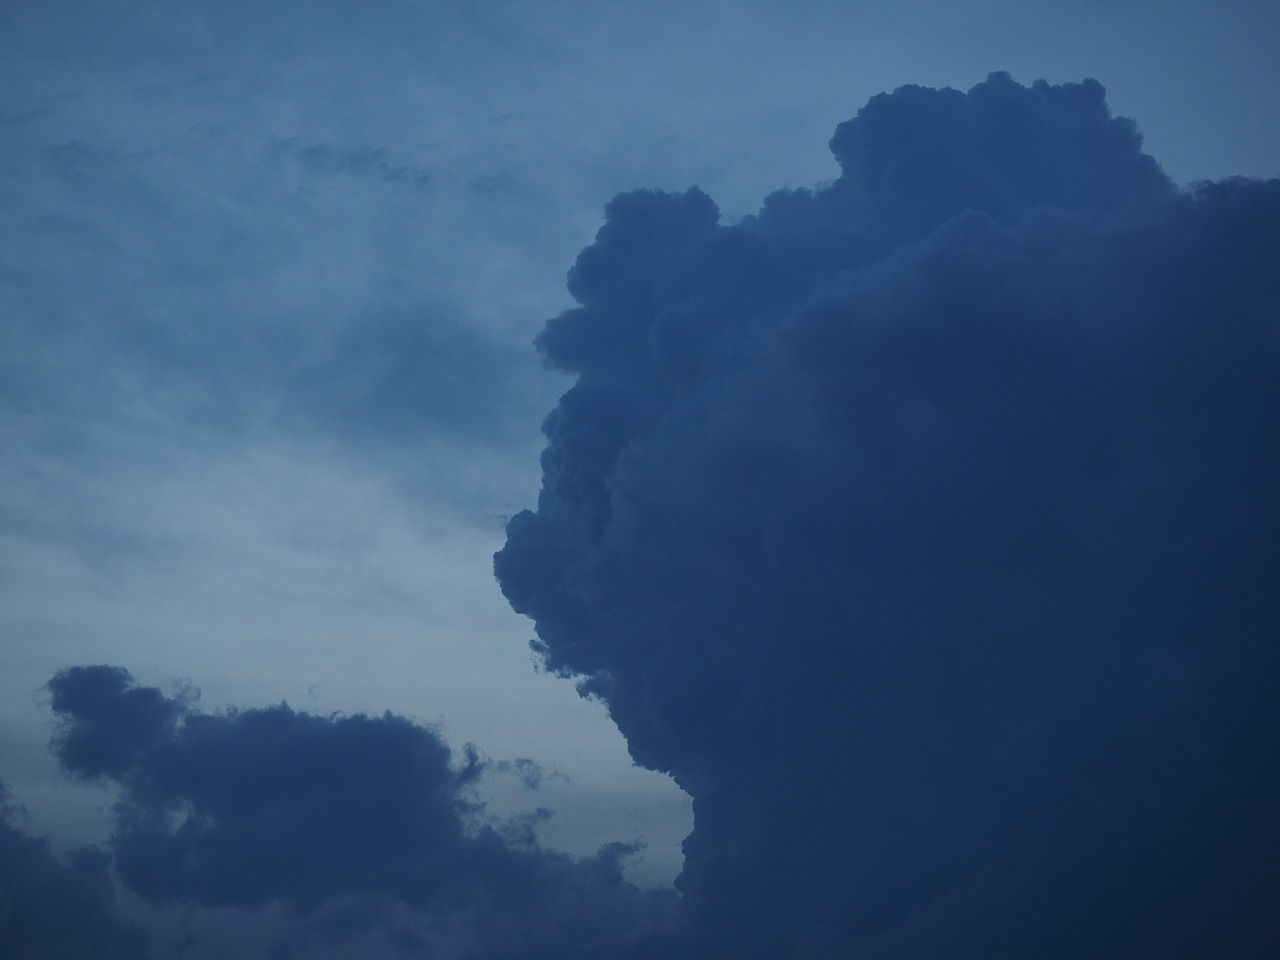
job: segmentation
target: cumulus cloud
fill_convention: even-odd
[[[606,223],[568,275],[578,306],[549,321],[538,343],[551,365],[578,378],[548,418],[538,508],[514,516],[494,570],[513,608],[533,618],[544,663],[605,701],[638,763],[670,773],[695,799],[681,880],[699,956],[784,957],[1273,956],[1280,947],[1280,707],[1280,601],[1280,446],[1280,183],[1237,180],[1176,189],[1143,149],[1134,123],[1110,115],[1099,83],[1024,86],[996,73],[966,93],[908,87],[872,99],[830,142],[842,174],[828,186],[772,194],[755,217],[727,226],[706,194],[625,193],[608,204]]]
[[[48,685],[61,726],[54,748],[65,769],[79,777],[108,779],[121,787],[110,845],[121,880],[153,906],[174,903],[213,908],[284,907],[294,919],[291,948],[313,942],[348,942],[371,933],[383,933],[413,955],[529,958],[616,956],[661,935],[673,904],[670,895],[639,890],[622,879],[622,863],[637,847],[621,843],[604,846],[594,857],[579,860],[542,850],[526,826],[485,822],[472,790],[484,766],[471,750],[458,760],[432,730],[391,714],[323,717],[294,711],[286,705],[213,714],[199,712],[191,696],[171,698],[153,688],[140,687],[119,667],[91,666],[63,670]]]

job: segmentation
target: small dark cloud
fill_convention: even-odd
[[[115,666],[73,667],[61,673],[49,687],[53,711],[60,715],[74,713],[77,722],[65,727],[56,741],[56,754],[67,769],[84,778],[123,776],[160,742],[172,736],[187,707],[184,701],[166,698],[158,689],[136,687],[126,670]]]
[[[523,785],[526,789],[533,790],[538,789],[541,785],[544,775],[542,767],[532,760],[527,758],[518,758],[510,761],[500,761],[494,765],[496,770],[501,773],[514,775]]]
[[[538,509],[513,516],[495,573],[514,608],[534,618],[543,663],[605,701],[638,763],[670,773],[695,801],[680,881],[699,956],[749,958],[1128,956],[1266,958],[1280,954],[1280,705],[1280,601],[1280,446],[1280,182],[1227,181],[1179,192],[1147,154],[1133,122],[1111,116],[1099,83],[1024,86],[996,73],[967,92],[908,87],[875,98],[831,138],[842,176],[821,188],[772,194],[759,215],[727,227],[703,192],[621,194],[568,276],[577,307],[549,321],[538,342],[550,364],[578,378],[547,419]]]

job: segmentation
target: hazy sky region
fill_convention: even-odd
[[[0,952],[20,957],[565,957],[814,958],[1272,955],[1280,948],[1279,719],[1277,713],[1280,373],[1280,14],[1273,3],[450,3],[49,2],[0,8],[0,897]]]

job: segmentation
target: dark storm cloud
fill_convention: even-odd
[[[111,779],[123,788],[110,845],[121,879],[149,903],[254,908],[282,902],[295,916],[298,939],[349,940],[374,930],[390,930],[394,938],[485,957],[611,956],[634,942],[655,936],[671,904],[663,894],[641,892],[623,880],[621,866],[635,846],[610,844],[589,859],[577,860],[540,849],[526,826],[484,823],[471,791],[484,766],[471,751],[458,763],[433,731],[391,714],[323,717],[296,712],[285,705],[213,715],[197,712],[190,697],[171,699],[152,688],[137,687],[122,668],[98,666],[69,668],[49,682],[53,706],[63,725],[55,749],[66,770],[83,777]],[[411,921],[392,922],[404,906],[413,910]]]
[[[9,960],[140,960],[147,956],[145,932],[116,918],[113,910],[113,886],[109,874],[110,856],[92,846],[75,851],[66,863],[54,855],[47,840],[27,835],[13,823],[20,813],[9,801],[6,791],[0,785],[0,955]]]
[[[766,958],[1276,955],[1280,942],[1280,706],[1280,599],[1280,182],[1227,181],[1178,192],[1146,154],[1133,122],[1111,117],[1098,83],[1023,86],[998,73],[966,93],[909,87],[875,98],[830,141],[842,175],[826,187],[770,195],[759,216],[725,227],[705,194],[625,193],[568,276],[578,306],[549,322],[539,342],[551,364],[578,377],[548,419],[539,507],[513,517],[495,571],[512,606],[534,618],[545,663],[604,699],[640,764],[670,772],[695,799],[681,880],[702,955]]]

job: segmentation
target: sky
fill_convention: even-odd
[[[0,947],[17,957],[759,957],[1273,956],[1280,947],[1278,712],[1279,464],[1273,441],[1280,420],[1280,129],[1273,3],[465,3],[50,3],[0,8],[0,894],[25,908],[0,919]]]

